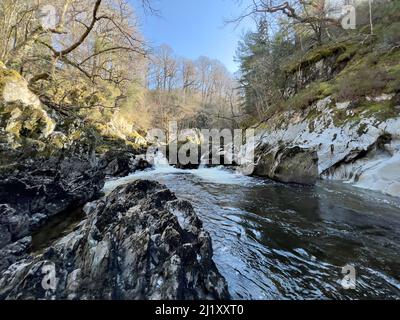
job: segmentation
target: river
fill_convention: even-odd
[[[164,163],[158,165],[153,170],[135,173],[127,177],[107,182],[104,191],[108,193],[119,185],[138,179],[155,180],[166,185],[179,197],[191,202],[212,238],[216,265],[228,283],[230,293],[234,299],[341,299],[400,298],[400,200],[340,183],[321,182],[314,187],[287,185],[268,180],[244,176],[224,168],[203,168],[196,170],[182,170],[171,167]],[[355,289],[344,289],[342,285],[342,267],[348,265],[355,268]]]

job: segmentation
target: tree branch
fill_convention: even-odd
[[[64,56],[70,53],[80,46],[85,40],[88,36],[94,27],[95,25],[101,18],[97,17],[97,16],[102,0],[96,0],[95,6],[94,7],[92,16],[92,20],[89,26],[87,28],[86,26],[86,31],[82,34],[79,40],[68,48],[60,51],[56,51],[56,55],[60,57]]]

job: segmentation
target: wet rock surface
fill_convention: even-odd
[[[23,299],[220,299],[229,297],[225,281],[218,272],[212,260],[211,241],[189,203],[178,201],[171,192],[160,185],[147,182],[140,182],[117,190],[106,198],[86,205],[87,216],[74,215],[87,202],[99,198],[107,176],[122,177],[138,170],[143,170],[149,167],[143,156],[137,155],[145,152],[146,141],[133,127],[115,119],[108,123],[95,122],[76,111],[54,104],[50,98],[36,96],[29,88],[27,82],[17,73],[0,65],[0,298]],[[42,229],[47,235],[41,236]],[[66,229],[58,230],[66,224]]]
[[[212,248],[210,236],[204,230],[190,203],[177,199],[173,193],[158,183],[147,181],[137,181],[131,184],[119,187],[106,198],[87,204],[85,208],[87,219],[81,222],[75,230],[35,257],[29,256],[13,264],[0,277],[0,298],[5,299],[168,299],[225,299],[229,297],[225,280],[219,273],[212,259]],[[51,281],[52,274],[56,279]]]
[[[145,159],[145,155],[136,155],[131,152],[125,151],[120,151],[110,151],[103,155],[101,162],[104,167],[104,172],[107,176],[116,177],[123,177],[128,175],[136,171],[144,170],[150,167],[150,165]]]
[[[95,197],[104,186],[105,176],[95,152],[97,136],[93,130],[87,127],[82,119],[65,116],[42,104],[38,97],[29,90],[25,80],[16,72],[3,68],[0,71],[1,84],[0,89],[0,245],[0,272],[20,257],[26,255],[30,244],[32,234],[52,217],[65,211],[81,206]]]
[[[256,153],[257,158],[255,167],[254,174],[258,176],[268,177],[281,182],[311,185],[315,184],[319,176],[318,171],[318,159],[317,152],[311,149],[305,149],[298,147],[291,147],[271,148],[267,145],[265,145],[258,149]]]
[[[314,180],[313,157],[317,157],[318,178],[329,180],[344,181],[363,188],[381,192],[394,197],[400,197],[399,159],[400,155],[400,115],[393,115],[380,119],[373,114],[361,116],[353,113],[353,102],[337,103],[329,96],[312,104],[308,111],[300,114],[295,112],[285,114],[288,122],[284,126],[280,125],[279,119],[270,119],[268,127],[258,130],[255,139],[257,147],[256,152],[256,163],[255,174],[275,178],[275,164],[279,163],[281,151],[296,148],[307,150],[308,156],[297,159],[286,159],[293,164],[293,169],[297,170],[295,164],[300,161],[298,171],[311,172],[311,180]],[[347,121],[341,122],[337,119],[339,113],[343,113],[348,117]],[[372,99],[377,100],[393,99],[391,96],[380,95]],[[309,112],[316,112],[316,116],[310,116]],[[306,162],[311,165],[303,166]]]
[[[32,160],[24,160],[7,170],[0,170],[0,255],[6,256],[4,247],[32,234],[53,216],[80,206],[97,196],[104,185],[105,174],[100,170],[98,162],[94,154],[70,151],[55,157],[45,158],[39,158]],[[7,264],[3,262],[0,270]]]

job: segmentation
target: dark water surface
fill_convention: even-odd
[[[165,184],[181,198],[189,200],[204,223],[205,229],[211,234],[214,250],[214,259],[220,271],[227,280],[231,294],[235,299],[331,299],[400,298],[400,200],[339,183],[322,183],[315,187],[291,186],[260,179],[240,176],[220,168],[184,171],[165,166],[152,171],[141,173],[107,183],[105,189],[106,193],[119,185],[137,179],[153,179]],[[356,290],[345,290],[341,284],[343,278],[342,267],[349,264],[356,269]]]
[[[52,245],[56,241],[72,232],[75,227],[85,218],[85,214],[83,208],[79,208],[72,211],[66,211],[49,219],[47,223],[36,232],[32,236],[32,244],[31,251],[33,254],[40,253],[45,249]]]

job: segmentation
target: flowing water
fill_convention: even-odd
[[[178,170],[163,163],[154,170],[137,173],[121,179],[110,181],[106,184],[104,191],[109,192],[117,186],[138,179],[151,179],[167,185],[178,197],[191,201],[213,241],[214,260],[219,270],[227,280],[232,298],[239,299],[330,299],[400,298],[400,201],[396,199],[342,184],[322,183],[314,187],[286,185],[266,180],[242,176],[223,168],[203,168],[196,170]],[[354,266],[356,273],[356,289],[346,290],[342,286],[342,268],[346,265]]]

